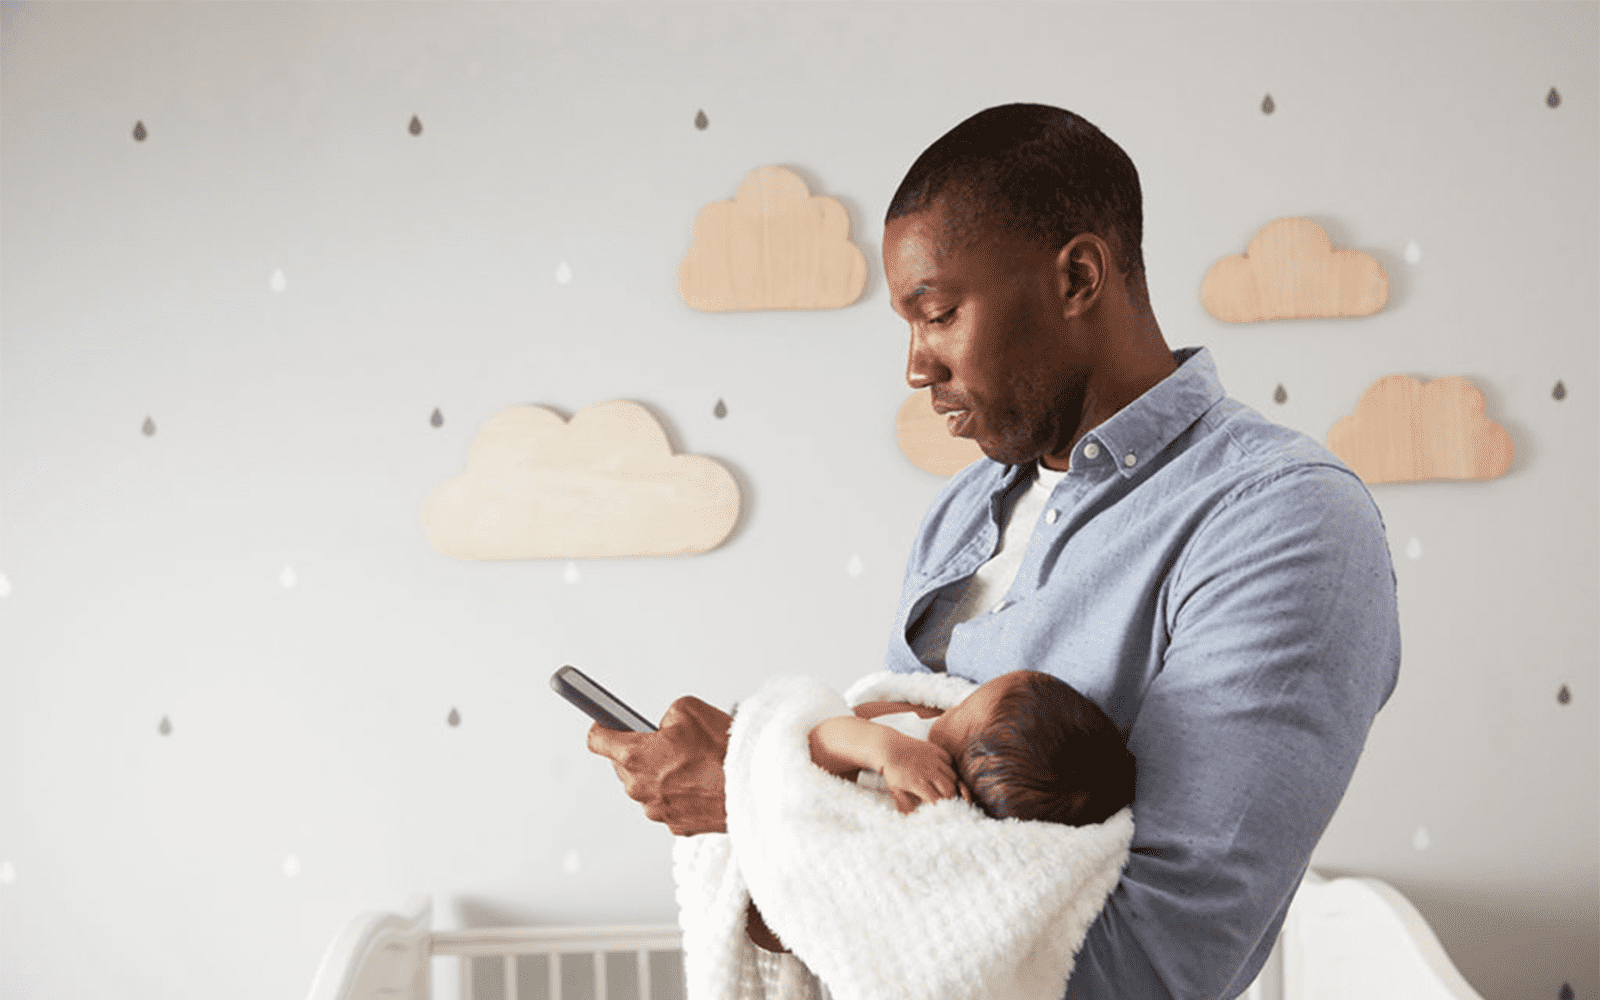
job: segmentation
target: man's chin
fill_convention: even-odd
[[[1026,464],[1038,457],[1039,452],[1037,448],[1021,448],[1003,443],[990,443],[974,438],[974,442],[986,457],[1001,464],[1014,466]]]

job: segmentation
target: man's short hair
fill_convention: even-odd
[[[1073,825],[1099,824],[1133,801],[1136,781],[1136,763],[1111,719],[1095,703],[1053,674],[1027,670],[1022,681],[1010,687],[996,701],[990,721],[969,742],[956,762],[958,770],[978,806],[991,817],[1050,821]]]
[[[947,215],[947,236],[957,248],[970,247],[985,231],[1014,235],[1055,251],[1081,233],[1091,232],[1108,241],[1130,286],[1143,287],[1141,188],[1135,166],[1125,152],[1094,125],[1073,112],[1045,105],[1017,103],[990,108],[967,118],[929,146],[913,164],[888,205],[885,222],[929,208],[942,197]]]

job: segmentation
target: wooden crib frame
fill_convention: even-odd
[[[401,912],[368,913],[351,920],[327,949],[307,1000],[432,1000],[431,968],[434,955],[460,957],[460,999],[474,1000],[473,959],[499,957],[504,1000],[518,1000],[517,958],[524,955],[549,955],[549,998],[563,1000],[561,973],[563,955],[594,963],[594,1000],[632,1000],[607,997],[607,955],[631,953],[637,968],[638,1000],[654,997],[649,955],[681,948],[681,935],[675,924],[597,927],[518,927],[447,931],[432,931],[430,897],[417,895]],[[1325,879],[1311,871],[1297,893],[1270,961],[1240,1000],[1482,1000],[1454,966],[1423,917],[1400,893],[1378,879],[1351,877]]]

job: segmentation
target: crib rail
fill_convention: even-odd
[[[664,1000],[683,996],[682,976],[665,976],[652,969],[652,956],[670,952],[681,958],[681,931],[672,924],[548,928],[526,927],[431,931],[431,900],[415,896],[401,912],[366,913],[350,921],[326,951],[307,1000],[431,1000],[431,959],[443,955],[458,959],[461,1000]],[[1421,914],[1396,890],[1375,878],[1345,877],[1327,880],[1309,871],[1292,905],[1272,957],[1242,1000],[1483,1000],[1455,968]],[[546,956],[546,983],[523,983],[521,957]],[[617,996],[608,973],[614,961],[634,963],[633,984]],[[568,980],[564,972],[585,963],[592,967],[592,983],[579,972]],[[474,977],[478,963],[493,967],[498,958],[498,976]],[[626,968],[618,969],[617,983],[628,983]]]
[[[678,952],[681,947],[681,933],[677,925],[627,925],[574,928],[497,928],[435,932],[432,936],[432,954],[460,957],[459,1000],[476,1000],[475,958],[499,958],[504,1000],[520,1000],[517,958],[524,956],[547,956],[548,1000],[564,1000],[562,968],[564,956],[593,962],[593,1000],[608,1000],[608,964],[612,955],[631,953],[636,969],[638,999],[649,1000],[656,996],[649,957],[656,952]]]
[[[432,1000],[431,959],[441,956],[458,959],[460,1000],[667,1000],[683,997],[683,985],[678,963],[669,963],[678,975],[653,975],[651,956],[666,953],[681,956],[681,931],[673,924],[626,925],[546,928],[526,927],[432,931],[430,898],[416,895],[400,912],[365,913],[351,920],[325,952],[307,1000]],[[545,989],[522,990],[518,959],[526,956],[545,956],[548,971]],[[634,963],[634,988],[613,997],[608,972],[619,955]],[[571,963],[589,963],[593,982],[573,990],[564,980],[563,971]],[[475,980],[475,966],[498,958],[498,982]]]

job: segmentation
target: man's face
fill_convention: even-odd
[[[952,435],[971,438],[992,460],[1019,465],[1042,455],[1065,453],[1080,420],[1090,368],[1089,356],[1063,319],[1055,253],[1014,237],[983,233],[969,248],[953,247],[945,235],[941,203],[892,221],[886,227],[883,246],[885,273],[895,311],[911,324],[907,379],[912,388],[930,387],[935,410],[950,414],[947,425]]]

